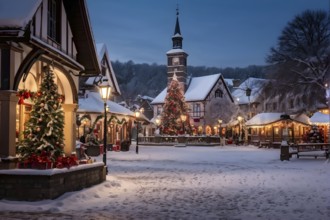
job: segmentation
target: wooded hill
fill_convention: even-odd
[[[137,95],[146,95],[154,98],[166,87],[167,81],[167,66],[165,65],[152,64],[152,65],[144,63],[142,64],[135,64],[132,60],[124,63],[117,61],[112,62],[112,66],[116,75],[122,94],[122,98],[125,100],[134,100]],[[188,66],[188,73],[195,77],[208,75],[212,74],[223,73],[224,78],[233,79],[238,79],[242,81],[249,77],[265,78],[266,74],[265,66],[256,66],[252,65],[245,68],[222,68],[199,66]]]

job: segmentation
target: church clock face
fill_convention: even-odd
[[[178,57],[174,57],[172,60],[172,64],[175,65],[179,65],[179,58]]]

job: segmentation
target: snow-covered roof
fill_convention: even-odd
[[[0,27],[15,27],[20,28],[25,27],[32,18],[37,9],[43,0],[9,0],[11,1],[5,0],[0,0]]]
[[[104,111],[104,103],[100,96],[100,94],[96,92],[87,92],[85,98],[79,98],[78,105],[79,106],[77,112],[84,112],[99,113],[103,113]],[[112,113],[124,115],[134,116],[134,113],[128,109],[122,106],[117,103],[111,101],[107,101],[107,105],[109,106],[109,112]]]
[[[238,103],[239,104],[247,104],[249,103],[249,99],[247,95],[246,94],[246,90],[247,88],[251,89],[250,102],[255,102],[260,95],[264,86],[265,86],[268,81],[269,80],[259,78],[255,78],[251,77],[247,79],[242,83],[240,85],[235,91],[233,91],[232,95]]]
[[[204,100],[207,96],[218,80],[221,75],[220,73],[218,74],[216,74],[199,77],[193,77],[185,94],[185,101],[189,102],[190,101],[195,101]]]
[[[205,99],[221,75],[220,73],[216,74],[199,77],[193,77],[185,94],[185,100],[186,102],[193,101],[200,101]],[[165,98],[167,93],[167,88],[166,88],[150,103],[153,104],[160,104],[165,102]]]
[[[262,126],[266,125],[279,121],[281,121],[281,115],[285,115],[285,113],[259,113],[246,122],[246,126]],[[305,115],[303,114],[299,114],[297,115],[290,115],[290,118],[295,121],[305,124],[310,124],[309,118]]]
[[[227,84],[229,86],[233,86],[234,85],[233,80],[234,82],[234,79],[224,78],[224,80]]]
[[[115,73],[112,67],[111,62],[108,51],[107,46],[103,43],[97,43],[96,46],[97,54],[99,63],[101,64],[101,62],[104,56],[105,56],[108,61],[109,65],[109,77],[107,74],[106,78],[110,78],[108,80],[109,82],[112,81],[114,85],[116,91],[120,94],[121,94],[120,88],[117,81]],[[93,85],[94,83],[95,77],[90,77],[86,80],[85,84],[88,85]]]
[[[165,98],[167,93],[167,87],[159,94],[158,94],[151,103],[152,104],[161,104],[165,102]]]
[[[169,50],[166,54],[171,54],[180,53],[184,53],[186,52],[182,49],[173,49]]]
[[[329,114],[325,114],[320,112],[316,112],[310,119],[311,123],[314,124],[324,124],[329,125],[330,121],[330,116]]]

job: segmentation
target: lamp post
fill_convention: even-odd
[[[329,84],[327,83],[325,84],[326,96],[326,102],[328,106],[329,121],[328,130],[328,143],[330,143],[330,91]]]
[[[136,135],[136,154],[137,154],[139,153],[138,140],[139,131],[138,133],[139,126],[139,122],[138,119],[140,116],[140,111],[138,110],[135,111],[136,122],[137,126],[136,127],[136,131],[137,129],[136,133],[137,137]]]
[[[251,117],[251,113],[250,100],[251,93],[252,89],[248,87],[247,86],[245,93],[246,91],[246,95],[248,98],[248,103],[249,101],[248,106],[249,104],[248,109],[249,112],[248,113],[248,119],[252,118]]]
[[[183,132],[185,135],[185,125],[184,124],[187,118],[187,116],[183,114],[180,116],[183,126]]]
[[[221,137],[222,136],[221,132],[222,128],[221,130],[221,125],[223,121],[220,119],[218,119],[219,127],[219,136]]]
[[[238,141],[240,141],[241,135],[241,122],[243,119],[243,117],[242,116],[238,116],[237,118],[239,122],[239,134]]]
[[[160,124],[160,118],[157,117],[155,120],[157,127],[157,129]]]
[[[106,103],[110,96],[111,90],[111,89],[110,85],[106,84],[101,84],[100,86],[99,84],[99,89],[102,100],[103,98],[104,104],[104,127],[103,132],[104,130],[103,137],[103,162],[106,168],[106,174],[108,174],[107,163],[107,125],[107,103]]]
[[[160,117],[158,115],[157,118],[155,120],[158,132],[159,132],[158,134],[160,134],[160,133],[159,128],[161,121]]]

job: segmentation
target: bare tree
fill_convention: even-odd
[[[281,97],[287,96],[287,94],[296,95],[302,95],[303,101],[307,110],[315,110],[315,104],[319,103],[326,104],[325,93],[325,83],[329,84],[330,76],[330,40],[329,19],[325,11],[313,11],[307,10],[297,16],[290,22],[286,26],[278,39],[277,46],[272,48],[266,60],[270,65],[270,78],[272,78],[273,86],[270,87],[274,96]]]

